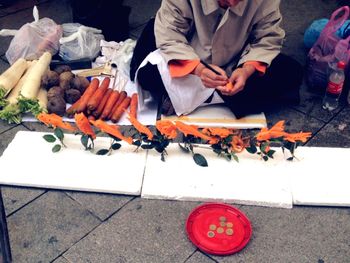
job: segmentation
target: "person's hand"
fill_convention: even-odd
[[[207,68],[202,64],[201,63],[194,69],[194,74],[201,78],[202,81],[205,86],[209,88],[215,88],[219,86],[225,86],[228,82],[228,78],[225,71],[219,67],[211,64],[210,66],[218,72],[221,74],[219,75],[215,73],[211,70]]]
[[[232,96],[243,90],[248,79],[255,71],[255,67],[251,65],[245,65],[241,68],[238,68],[234,70],[229,80],[230,84],[223,86],[218,86],[217,89],[218,90],[224,95],[228,96]]]

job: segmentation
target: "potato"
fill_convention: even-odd
[[[90,83],[87,78],[80,76],[75,76],[75,78],[73,78],[71,84],[71,88],[73,88],[79,90],[81,94],[83,94]]]
[[[71,68],[67,65],[61,65],[57,67],[53,70],[59,75],[64,72],[71,72]]]
[[[59,85],[59,75],[54,71],[48,70],[42,78],[42,80],[41,82],[43,87],[47,89],[48,91],[51,87]]]
[[[54,113],[61,116],[64,116],[66,111],[66,103],[64,99],[65,98],[59,97],[54,97],[50,99],[49,98],[47,107],[48,113]]]
[[[81,94],[79,90],[75,89],[67,89],[69,90],[65,90],[65,98],[67,103],[72,104],[76,102],[81,96]]]
[[[71,88],[71,83],[74,78],[74,74],[72,72],[68,71],[64,72],[59,75],[59,86],[65,90]]]
[[[47,94],[47,95],[48,100],[52,99],[50,98],[59,97],[64,98],[65,94],[65,90],[59,86],[55,86],[51,88],[50,88]]]

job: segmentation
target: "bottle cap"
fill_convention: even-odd
[[[341,61],[340,61],[337,63],[337,67],[340,69],[345,69],[345,65],[346,67],[345,62]]]

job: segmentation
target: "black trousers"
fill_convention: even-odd
[[[265,74],[261,76],[256,72],[248,79],[244,89],[233,96],[226,96],[219,93],[228,108],[234,113],[237,118],[241,118],[247,115],[268,111],[288,105],[295,105],[299,103],[299,89],[302,83],[303,77],[303,68],[295,59],[283,54],[279,54],[272,62]],[[154,20],[151,20],[146,26],[137,43],[131,63],[131,70],[130,75],[133,80],[136,69],[147,55],[156,49],[154,35]],[[139,70],[138,76],[138,80],[142,88],[149,91],[154,98],[161,102],[162,97],[166,95],[166,91],[157,68],[158,67],[148,64]]]

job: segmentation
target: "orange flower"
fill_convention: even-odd
[[[266,128],[262,128],[260,132],[256,135],[257,140],[260,141],[264,141],[269,140],[275,138],[283,137],[286,133],[284,131],[284,121],[280,121],[277,123],[269,130]]]
[[[88,135],[92,137],[90,138],[96,139],[96,135],[91,126],[88,119],[84,114],[85,113],[76,113],[74,116],[76,123],[77,126],[80,131],[86,135]]]
[[[294,133],[290,134],[286,133],[284,139],[290,142],[295,143],[296,141],[300,141],[304,143],[311,137],[312,133],[310,132],[300,132],[298,133]]]
[[[239,153],[243,151],[246,147],[246,145],[241,137],[242,136],[233,136],[231,143],[232,149],[235,153]]]
[[[123,136],[121,132],[119,130],[119,126],[115,125],[110,125],[103,121],[99,119],[95,121],[90,121],[93,125],[103,132],[104,132],[118,138],[131,144],[133,143],[133,139],[131,137],[127,137]]]
[[[163,135],[167,137],[169,139],[175,139],[177,136],[176,126],[170,121],[168,120],[160,120],[156,122],[156,127],[159,132]]]
[[[206,128],[202,130],[202,134],[203,133],[209,136],[217,136],[223,139],[227,137],[232,134],[232,131],[228,129],[224,128]]]
[[[198,138],[199,138],[203,139],[207,141],[212,141],[210,140],[214,139],[198,131],[198,127],[193,125],[187,125],[179,121],[176,121],[175,124],[178,130],[182,132],[185,136],[190,135],[192,135]]]
[[[63,120],[61,116],[54,114],[41,113],[37,115],[37,119],[43,123],[48,126],[52,126],[54,128],[58,127],[69,131],[75,132],[77,130],[72,125],[66,122],[63,122]]]
[[[136,129],[137,130],[141,133],[146,134],[149,140],[152,140],[154,135],[152,133],[149,128],[148,128],[140,123],[135,117],[130,114],[129,114],[128,118],[131,123]]]

